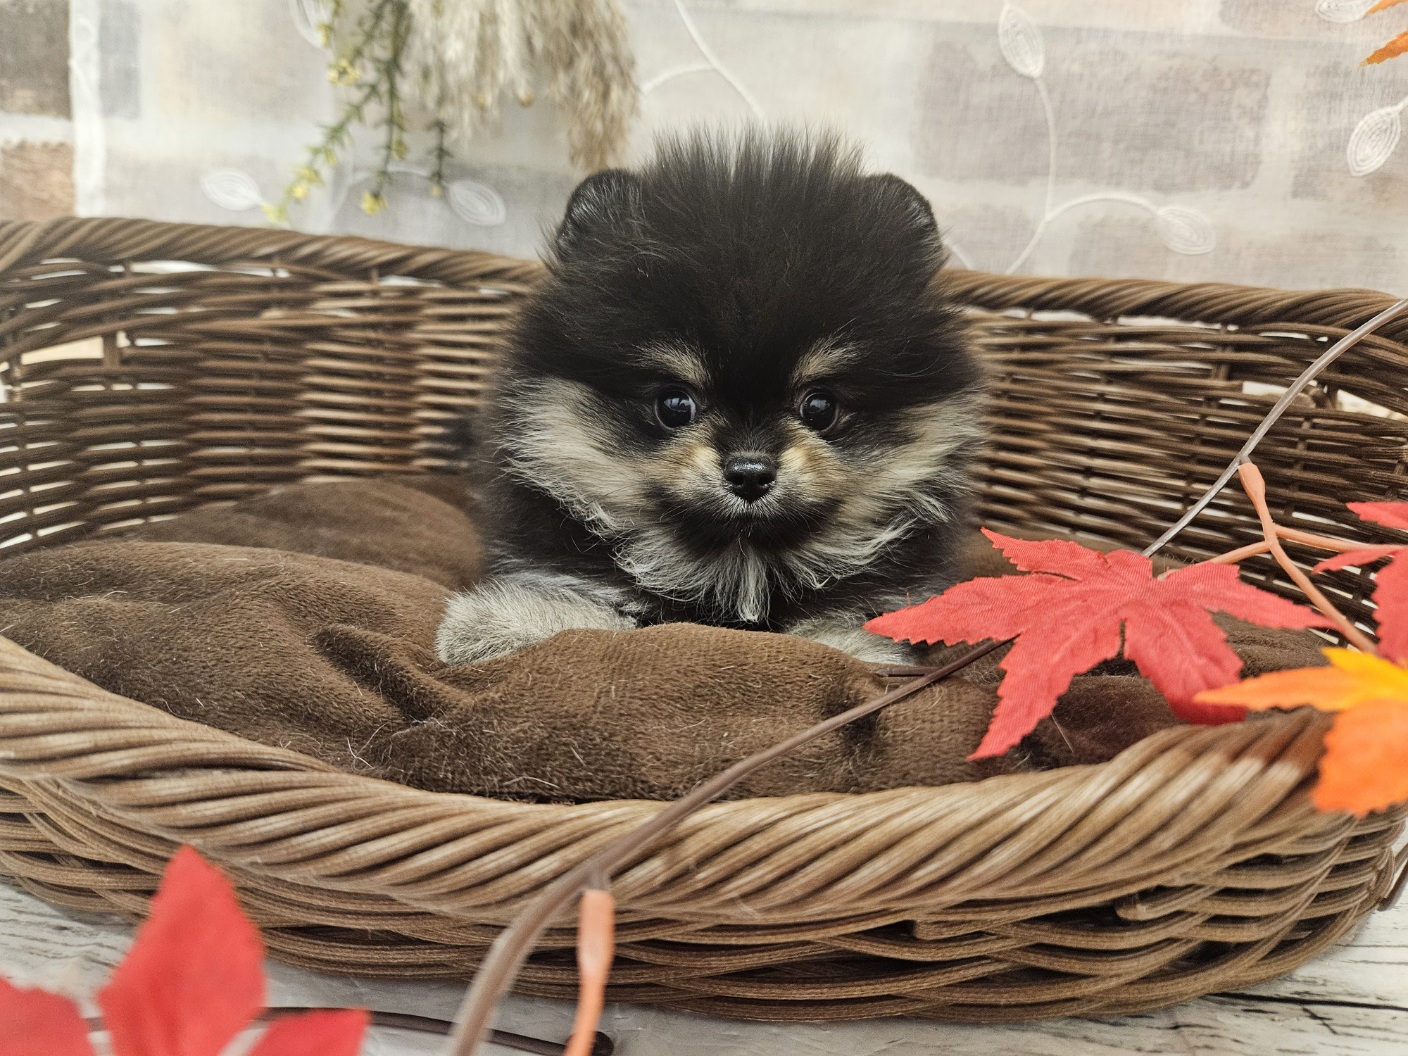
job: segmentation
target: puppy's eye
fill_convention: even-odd
[[[671,388],[663,391],[658,395],[656,403],[656,413],[659,420],[666,428],[676,429],[690,425],[697,416],[697,405],[695,399],[687,390],[680,388]]]
[[[799,415],[803,423],[809,428],[817,432],[823,432],[833,426],[838,416],[838,407],[836,399],[829,391],[814,388],[803,397],[799,407]]]

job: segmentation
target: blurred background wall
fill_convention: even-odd
[[[1226,280],[1294,287],[1362,286],[1408,291],[1408,147],[1398,148],[1399,110],[1408,106],[1408,57],[1364,69],[1359,60],[1402,29],[1408,6],[1363,19],[1373,0],[877,0],[625,0],[644,96],[630,151],[640,158],[655,132],[698,121],[801,120],[836,126],[862,142],[874,167],[897,171],[928,194],[961,262],[991,271]],[[306,146],[339,108],[317,35],[320,0],[0,0],[0,220],[70,213],[261,225],[260,201],[277,199]],[[560,117],[545,99],[524,110],[511,102],[500,131],[458,148],[446,197],[433,198],[415,149],[392,181],[385,211],[368,217],[358,207],[376,134],[367,131],[353,163],[292,211],[297,228],[533,255],[575,181]]]

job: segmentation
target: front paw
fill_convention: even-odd
[[[622,630],[634,628],[635,622],[611,608],[584,597],[564,591],[544,591],[509,580],[496,580],[451,597],[436,636],[436,653],[443,663],[454,665],[477,663],[507,655],[550,638],[563,630],[579,628]]]
[[[826,645],[846,653],[863,662],[875,666],[913,666],[919,663],[919,655],[911,646],[870,632],[850,620],[815,619],[804,622],[790,629],[789,633]]]
[[[435,649],[440,661],[450,665],[479,663],[518,651],[541,639],[535,636],[530,627],[521,627],[505,622],[505,614],[477,592],[459,594],[451,598],[436,635]]]

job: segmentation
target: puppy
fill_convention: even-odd
[[[550,249],[547,278],[521,305],[484,412],[480,492],[493,563],[484,582],[452,600],[438,634],[437,651],[446,663],[471,663],[511,652],[570,628],[626,629],[668,620],[804,635],[873,663],[913,663],[908,648],[863,630],[868,617],[926,598],[954,582],[956,542],[964,525],[971,457],[980,439],[980,375],[956,315],[931,283],[944,255],[933,212],[918,191],[895,175],[866,175],[856,154],[832,138],[754,133],[731,139],[704,134],[663,142],[654,161],[639,172],[603,170],[576,188]]]

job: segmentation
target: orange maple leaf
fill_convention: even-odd
[[[1325,752],[1319,767],[1320,779],[1312,793],[1312,802],[1320,810],[1342,810],[1360,816],[1408,799],[1408,670],[1384,659],[1348,649],[1325,648],[1331,667],[1278,671],[1229,686],[1203,691],[1193,698],[1199,703],[1242,706],[1255,710],[1309,706],[1339,713],[1325,739]]]
[[[1366,11],[1366,16],[1388,9],[1401,3],[1408,2],[1408,0],[1380,0],[1375,5]]]
[[[1361,65],[1371,65],[1378,64],[1402,54],[1408,50],[1408,31],[1405,31],[1374,52],[1363,60]]]

